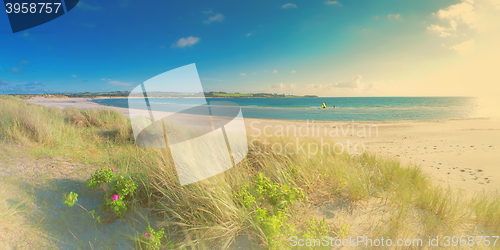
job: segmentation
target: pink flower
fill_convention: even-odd
[[[113,172],[116,170],[109,168],[109,170],[111,170]]]
[[[118,200],[119,199],[119,195],[116,195],[116,194],[112,196],[111,199],[114,200]]]
[[[149,238],[150,237],[152,236],[150,234],[146,232],[144,235],[144,236]]]

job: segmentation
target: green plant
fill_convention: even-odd
[[[78,198],[78,194],[73,192],[68,193],[70,194],[65,194],[63,198],[63,204],[65,204],[69,206],[69,207],[73,207],[75,204],[87,212],[91,218],[99,223],[101,223],[100,216],[95,217],[95,210],[93,210],[89,211],[82,206],[80,204],[76,203],[78,201],[77,196]]]
[[[122,218],[125,214],[127,210],[128,201],[129,201],[134,192],[138,185],[129,177],[117,176],[115,174],[115,170],[109,168],[107,169],[103,168],[101,169],[97,169],[96,171],[88,181],[87,179],[87,185],[93,189],[99,186],[104,183],[111,183],[111,189],[106,194],[104,203],[105,209],[114,213],[118,216]]]
[[[146,231],[142,232],[142,234],[140,237],[140,241],[145,248],[149,250],[158,250],[161,246],[161,242],[164,237],[164,228],[159,229],[161,230],[156,231],[152,228],[149,225],[146,230]],[[172,249],[173,245],[170,241],[169,244]]]
[[[347,223],[343,223],[345,224],[342,224],[337,232],[337,236],[341,239],[342,239],[348,236],[349,234],[350,227]]]
[[[108,168],[108,169],[103,168],[101,169],[97,169],[96,171],[87,182],[87,186],[93,189],[105,183],[110,183],[111,189],[105,194],[104,207],[105,210],[110,211],[122,218],[125,216],[128,204],[135,190],[138,186],[130,177],[116,176],[113,169]],[[70,194],[64,196],[63,203],[71,207],[76,203],[78,194],[71,192]],[[94,210],[90,212],[86,209],[79,205],[81,207],[94,219],[100,222],[100,217],[94,217]]]
[[[280,210],[286,211],[296,200],[305,199],[305,195],[300,189],[291,187],[287,184],[284,185],[277,182],[271,182],[269,178],[265,176],[261,172],[257,176],[257,180],[255,181],[257,193],[262,197],[266,199],[268,203],[274,207]]]
[[[120,217],[124,216],[127,210],[127,205],[137,186],[133,180],[129,177],[125,177],[121,176],[116,177],[113,181],[111,185],[111,190],[105,195],[105,199],[104,203],[106,208],[107,209],[113,212]]]
[[[97,216],[96,218],[95,214],[95,210],[92,210],[88,212],[92,219],[93,219],[99,223],[101,223],[101,221],[100,216]]]
[[[103,168],[101,169],[97,169],[95,173],[91,175],[91,178],[87,180],[87,186],[92,188],[92,190],[97,187],[104,183],[109,183],[113,180],[112,179],[116,177],[114,172],[115,170],[110,168],[106,169],[107,168]]]
[[[287,223],[287,210],[295,201],[306,198],[304,194],[300,189],[291,187],[287,184],[283,185],[277,182],[273,182],[267,177],[263,173],[259,173],[254,183],[254,188],[249,187],[248,183],[244,183],[238,192],[233,192],[234,197],[239,204],[248,209],[255,209],[255,215],[252,217],[264,235],[270,249],[279,249],[284,247],[283,239],[285,235],[288,235],[296,231],[292,223]],[[266,208],[272,209],[270,213]]]
[[[266,238],[268,245],[269,249],[278,249],[283,248],[285,244],[284,244],[282,240],[283,236],[295,234],[294,232],[296,231],[293,225],[286,223],[287,218],[284,212],[278,210],[276,214],[268,214],[268,211],[265,209],[257,208],[256,213],[254,216],[254,219],[257,223],[264,234]]]
[[[324,236],[329,236],[331,230],[332,230],[330,226],[328,226],[326,220],[322,219],[321,222],[314,218],[311,218],[309,222],[307,223],[307,227],[303,234],[302,238],[309,239],[316,239],[320,238]]]
[[[233,192],[234,196],[238,202],[242,205],[247,208],[249,208],[256,203],[256,200],[254,196],[252,195],[247,183],[244,183],[241,188],[239,192]]]
[[[69,207],[73,207],[76,201],[78,201],[77,196],[78,198],[78,194],[73,192],[68,193],[70,194],[65,194],[63,200],[63,204],[65,204],[69,206]]]

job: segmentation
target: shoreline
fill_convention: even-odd
[[[345,144],[362,144],[367,152],[373,153],[381,157],[390,157],[398,159],[405,165],[416,165],[433,178],[434,182],[455,189],[461,189],[470,194],[485,191],[500,191],[500,154],[497,149],[500,141],[500,123],[498,118],[479,118],[451,119],[428,120],[376,121],[321,121],[264,119],[244,118],[248,135],[256,138],[263,135],[294,137],[298,140],[305,137],[329,140]],[[92,102],[87,98],[47,99],[43,98],[36,98],[28,101],[29,103],[52,107],[65,108],[69,107],[80,108],[107,108],[116,110],[129,117],[129,109],[102,105]],[[360,136],[353,134],[355,127],[374,125],[378,128],[376,136]],[[306,135],[297,133],[298,128],[309,131],[315,131],[317,136]],[[295,129],[295,134],[285,134],[285,128]],[[330,136],[336,132],[338,136]],[[350,133],[345,133],[346,129]]]
[[[88,98],[79,97],[71,98],[51,98],[35,97],[35,99],[27,100],[27,102],[40,105],[49,107],[62,106],[67,106],[71,107],[80,106],[76,108],[108,108],[115,109],[121,112],[126,115],[128,115],[127,108],[103,105],[93,102],[90,100],[99,99],[127,99],[120,97]],[[485,120],[496,119],[491,117],[475,117],[471,118],[452,118],[438,119],[416,120],[400,120],[378,121],[355,121],[353,123],[396,123],[419,122],[437,122],[456,121],[479,120]],[[320,120],[293,120],[261,118],[244,118],[247,119],[260,120],[273,121],[296,122],[303,122],[307,121],[321,123],[335,122],[340,123],[352,123],[353,121],[338,121]],[[66,104],[69,103],[78,103],[82,105],[56,105],[59,104]],[[197,97],[189,97],[192,98],[199,98]],[[158,98],[156,97],[150,97],[153,98]]]

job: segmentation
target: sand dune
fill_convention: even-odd
[[[405,164],[417,164],[437,182],[445,186],[462,189],[473,195],[475,192],[500,190],[500,155],[499,151],[500,133],[500,119],[494,118],[483,118],[481,119],[446,120],[418,121],[364,122],[297,121],[291,121],[260,119],[244,119],[249,136],[265,133],[274,136],[311,137],[338,142],[344,145],[348,143],[352,145],[359,144],[358,149],[363,145],[365,150],[379,155],[399,158]],[[82,108],[109,108],[118,110],[128,116],[128,110],[124,108],[107,107],[96,104],[85,98],[48,99],[38,97],[28,102],[45,106],[63,108],[69,107]],[[364,126],[366,130],[371,124],[372,134],[360,132]],[[298,128],[302,128],[302,134],[299,133]],[[377,127],[378,133],[374,134]]]

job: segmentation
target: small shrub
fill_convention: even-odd
[[[115,169],[107,169],[103,168],[101,169],[97,169],[95,173],[91,175],[91,178],[87,180],[87,186],[92,188],[92,190],[97,187],[104,183],[109,183],[113,180],[112,179],[116,177],[114,173]]]
[[[140,241],[145,248],[149,250],[156,250],[160,249],[161,245],[161,242],[164,237],[164,230],[162,227],[160,230],[156,231],[152,228],[149,225],[145,232],[144,231],[140,237],[141,241]],[[172,244],[168,244],[171,246],[172,248]]]
[[[307,239],[318,239],[324,236],[329,236],[329,235],[331,231],[331,227],[327,225],[327,222],[323,219],[320,221],[316,220],[315,218],[311,218],[304,233],[302,238]]]
[[[102,185],[103,184],[110,184],[111,188],[105,195],[104,206],[104,210],[110,211],[121,218],[125,216],[128,204],[133,194],[137,187],[137,185],[130,177],[116,176],[114,169],[106,168],[97,169],[95,173],[91,175],[91,178],[87,180],[87,186],[93,189]],[[63,204],[68,204],[71,208],[77,200],[77,194],[72,192],[68,195],[64,195]],[[91,217],[95,220],[93,213],[88,212]],[[100,221],[99,217],[96,218]]]
[[[287,223],[287,210],[294,202],[301,199],[305,199],[305,195],[300,189],[291,187],[287,184],[283,185],[277,182],[273,182],[263,174],[259,173],[254,183],[254,188],[249,187],[248,183],[244,183],[238,192],[233,193],[234,197],[238,203],[247,209],[255,209],[255,215],[252,217],[264,235],[270,249],[280,249],[285,247],[284,236],[295,234],[296,230],[292,224]]]
[[[123,218],[127,210],[127,202],[133,194],[133,193],[137,186],[130,177],[117,176],[111,185],[112,187],[110,191],[106,194],[105,199],[105,208],[113,212],[120,217]]]
[[[293,225],[286,223],[287,218],[284,212],[279,211],[275,214],[268,214],[268,211],[265,209],[257,208],[256,214],[254,215],[254,219],[257,223],[264,234],[266,238],[269,249],[279,249],[283,248],[286,244],[282,240],[285,236],[290,235],[294,235],[296,231]]]
[[[73,207],[76,201],[78,201],[77,196],[78,198],[78,194],[73,192],[68,193],[70,194],[64,195],[63,202],[63,204],[65,204],[69,206],[69,207]]]
[[[261,173],[259,173],[255,182],[256,186],[257,193],[262,197],[266,199],[269,204],[278,209],[284,211],[288,209],[296,200],[305,199],[305,195],[300,189],[291,187],[287,184],[284,185],[276,182],[272,182],[265,176]]]
[[[256,200],[254,196],[252,195],[250,191],[247,183],[244,183],[242,187],[239,192],[235,192],[234,195],[234,196],[238,202],[239,203],[245,207],[248,208],[252,207],[256,202]]]

